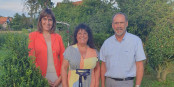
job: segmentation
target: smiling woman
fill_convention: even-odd
[[[51,9],[46,8],[41,11],[40,14],[38,21],[38,31],[33,32],[29,34],[29,38],[30,40],[29,46],[28,46],[30,50],[29,55],[29,56],[34,57],[35,57],[35,63],[36,67],[40,67],[40,71],[41,71],[43,76],[47,79],[50,86],[52,87],[56,86],[60,86],[61,79],[60,72],[62,62],[63,58],[64,47],[62,39],[60,35],[55,33],[56,23],[55,17]]]
[[[94,46],[93,39],[92,31],[91,30],[87,25],[83,24],[79,24],[75,29],[74,34],[74,42],[72,46],[67,47],[64,53],[64,58],[62,66],[61,74],[62,78],[62,81],[63,87],[98,87],[99,85],[100,68],[98,58],[98,53],[95,48]],[[68,77],[67,74],[67,70],[69,66]],[[81,77],[84,77],[85,79],[86,80],[82,80]],[[80,72],[81,71],[83,72]]]

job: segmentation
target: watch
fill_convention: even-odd
[[[135,87],[140,87],[140,85],[136,85]]]

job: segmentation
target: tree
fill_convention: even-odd
[[[153,69],[157,71],[157,79],[160,81],[165,81],[166,79],[167,74],[174,72],[174,66],[173,68],[174,62],[174,24],[173,26],[174,21],[173,18],[174,12],[171,13],[173,14],[170,14],[163,18],[158,21],[156,26],[154,27],[152,32],[151,32],[149,36],[146,44],[147,44],[146,48],[149,59],[149,62]]]
[[[173,6],[163,0],[163,1],[154,2],[153,6],[157,9],[153,11],[156,17],[155,16],[154,24],[155,24],[152,28],[152,30],[147,38],[146,47],[145,45],[148,59],[148,62],[153,69],[157,71],[157,79],[160,81],[165,81],[166,79],[167,74],[171,73],[174,67],[173,68],[174,62],[174,27],[173,25],[174,21],[174,16],[173,18],[174,13]],[[156,4],[157,3],[159,4]]]
[[[164,7],[168,6],[166,5],[168,0],[137,0],[139,1],[135,0],[116,0],[118,4],[118,6],[120,9],[120,11],[126,13],[128,16],[129,22],[128,31],[137,35],[141,37],[140,38],[143,40],[144,43],[146,41],[147,37],[151,31],[153,27],[153,26],[157,25],[154,23],[160,18],[166,15],[167,14],[162,12],[162,11],[166,12],[165,11]]]
[[[14,17],[12,21],[11,23],[10,21],[10,25],[13,30],[22,30],[22,28],[27,28],[25,29],[32,28],[32,21],[31,23],[30,18],[26,17],[25,14],[19,15],[17,12],[14,16]]]
[[[112,20],[112,16],[117,10],[118,9],[114,8],[112,3],[104,2],[100,0],[83,0],[82,4],[78,5],[74,5],[72,2],[64,3],[59,3],[56,8],[53,8],[53,12],[55,13],[56,19],[58,21],[62,21],[70,24],[70,35],[72,35],[72,33],[74,30],[75,26],[76,26],[80,23],[85,23],[90,26],[91,30],[92,29],[96,36],[98,38],[97,36],[105,35],[107,36],[103,36],[102,41],[100,41],[100,44],[98,42],[97,45],[100,45],[103,43],[103,39],[107,39],[105,38],[108,37],[108,34],[105,33],[113,34],[113,32],[111,24]],[[96,35],[100,33],[102,33],[101,35]],[[100,46],[96,46],[99,48],[100,48]]]

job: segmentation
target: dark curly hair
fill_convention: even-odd
[[[75,28],[74,35],[73,39],[74,38],[73,44],[77,44],[78,42],[76,36],[77,38],[77,34],[79,30],[85,30],[88,34],[88,39],[87,44],[90,48],[94,48],[95,50],[95,46],[93,40],[93,35],[91,30],[90,27],[83,23],[80,24]]]

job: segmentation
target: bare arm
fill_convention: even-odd
[[[136,85],[140,85],[143,77],[144,72],[143,61],[140,61],[136,62],[136,69],[137,67],[136,74]]]
[[[62,65],[61,72],[62,82],[62,86],[65,87],[70,87],[68,85],[68,81],[67,70],[69,65],[68,61],[64,59]]]
[[[95,82],[95,87],[99,87],[100,74],[100,65],[98,61],[97,64],[94,70],[95,74],[95,78],[96,84]]]
[[[106,66],[105,62],[102,62],[101,65],[101,79],[102,87],[105,87],[105,76],[106,70]]]
[[[62,79],[60,75],[58,78],[54,83],[53,87],[56,87],[60,85],[58,84],[60,84]]]

